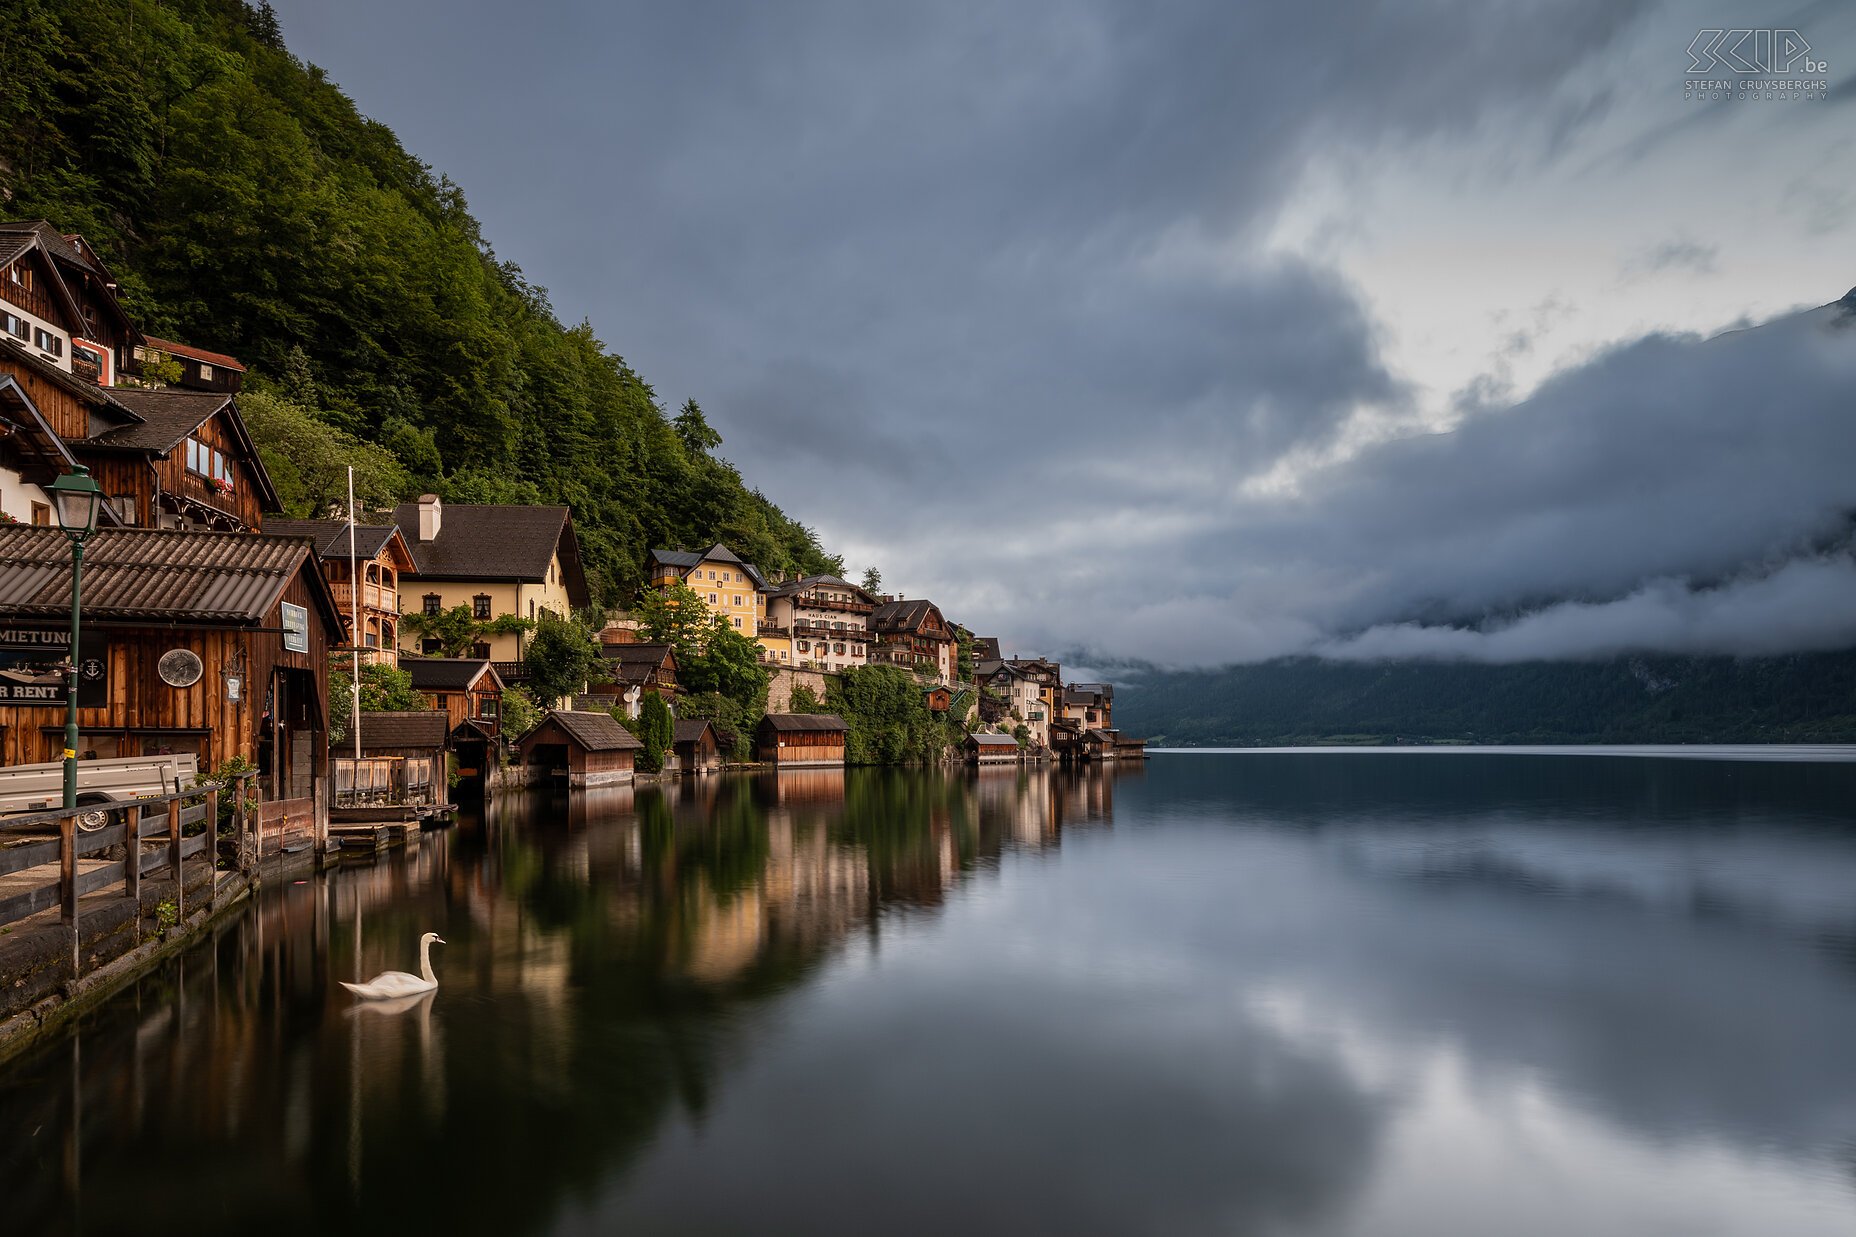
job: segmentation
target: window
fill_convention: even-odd
[[[473,597],[473,618],[477,620],[488,620],[492,617],[490,596],[486,594],[479,594]]]
[[[487,642],[479,641],[472,644],[472,656],[484,660],[488,660],[491,656],[491,647]]]
[[[49,527],[52,523],[52,509],[48,503],[31,502],[31,524],[36,527]]]
[[[742,597],[739,595],[734,595],[732,603],[734,606],[739,607],[742,605]]]
[[[41,328],[34,328],[33,335],[33,341],[40,350],[54,356],[62,356],[63,350],[63,339]]]
[[[838,655],[843,655],[845,652],[845,645],[841,643],[836,643],[833,647],[833,652]]]
[[[0,314],[0,327],[7,333],[23,340],[30,340],[32,327],[26,320],[11,312]]]
[[[186,466],[187,470],[196,472],[200,471],[199,464],[199,442],[189,437],[186,441]]]
[[[488,720],[495,720],[498,716],[498,708],[499,702],[493,694],[484,693],[477,697],[477,715],[479,719]]]
[[[810,646],[808,641],[804,640],[797,641],[797,650],[802,653],[810,651]]]
[[[740,629],[742,625],[742,619],[738,616],[734,616],[731,621],[734,628]]]
[[[199,366],[201,381],[211,381],[213,378],[213,370],[211,365],[203,363]]]
[[[428,638],[421,641],[421,654],[428,656],[436,655],[440,650],[440,643],[437,639]]]
[[[712,606],[718,604],[718,598],[717,594],[711,593],[707,596],[708,603]]]
[[[529,602],[529,613],[528,617],[532,620],[534,620],[536,616],[536,603],[532,598]]]
[[[441,613],[442,607],[442,599],[439,594],[430,593],[423,595],[423,613],[428,616],[435,616]]]

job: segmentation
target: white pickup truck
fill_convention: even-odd
[[[109,824],[114,810],[104,805],[125,803],[191,788],[198,775],[198,759],[191,753],[81,760],[77,764],[77,802],[81,810],[76,821],[81,830],[94,831]],[[63,766],[62,761],[0,768],[0,829],[4,829],[7,815],[58,808],[63,800]]]

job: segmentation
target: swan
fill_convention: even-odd
[[[436,933],[426,932],[420,939],[421,976],[401,971],[385,971],[366,984],[354,984],[340,981],[342,986],[365,1000],[391,1000],[435,991],[438,985],[431,966],[430,949],[432,944],[446,944]]]

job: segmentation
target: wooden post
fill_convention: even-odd
[[[209,909],[216,908],[218,884],[217,877],[217,831],[220,788],[216,785],[207,791],[207,807],[204,828],[205,845],[204,850],[209,885],[207,899]]]
[[[69,925],[71,945],[71,981],[76,982],[79,971],[80,947],[77,878],[77,856],[75,843],[76,819],[75,814],[60,816],[58,823],[60,842],[60,891],[63,921]]]
[[[175,884],[175,902],[177,910],[177,923],[184,918],[184,876],[181,846],[181,799],[177,796],[168,802],[168,833],[170,866]]]
[[[124,835],[125,870],[124,881],[124,897],[134,903],[136,916],[134,936],[139,943],[140,937],[140,860],[141,856],[140,835],[142,807],[138,803],[125,811]]]

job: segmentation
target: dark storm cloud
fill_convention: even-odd
[[[1851,332],[1768,330],[1711,342],[1653,336],[1559,376],[1517,408],[1490,401],[1504,386],[1492,375],[1449,434],[1418,434],[1406,383],[1382,358],[1379,325],[1343,278],[1310,262],[1261,252],[1308,160],[1375,156],[1440,137],[1478,142],[1510,168],[1555,158],[1609,112],[1610,86],[1580,76],[1649,6],[1594,1],[1580,5],[1272,6],[1091,4],[582,6],[523,11],[479,3],[285,6],[286,34],[468,191],[498,249],[551,288],[565,318],[589,317],[672,403],[699,398],[746,476],[851,557],[1017,645],[1080,646],[1178,664],[1322,649],[1341,655],[1584,656],[1618,647],[1818,647],[1856,634],[1837,621],[1773,623],[1803,598],[1842,599],[1848,564],[1824,545],[1856,498],[1847,476]],[[1705,269],[1711,251],[1680,236],[1638,256],[1644,270]]]

